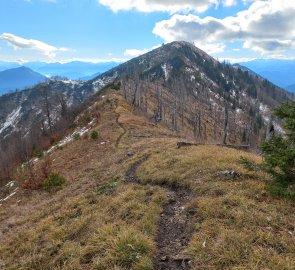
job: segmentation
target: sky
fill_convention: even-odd
[[[191,42],[208,53],[212,56],[221,60],[225,59],[232,62],[243,62],[258,58],[295,59],[295,0],[0,0],[0,61],[30,62],[34,61],[55,62],[86,61],[93,62],[124,61],[139,55],[168,42],[183,40]]]

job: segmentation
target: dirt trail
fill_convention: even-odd
[[[127,133],[127,129],[119,122],[120,114],[118,114],[116,120],[117,125],[118,125],[123,131],[117,139],[115,144],[116,148],[118,148],[121,141],[121,140],[126,133]]]
[[[192,214],[188,213],[184,206],[188,202],[194,197],[191,191],[186,189],[173,189],[167,185],[160,185],[164,188],[167,189],[168,203],[165,205],[158,223],[158,231],[155,239],[156,245],[156,251],[153,260],[153,270],[186,270],[190,269],[190,264],[191,260],[188,256],[184,256],[182,253],[187,246],[193,232],[194,226],[194,219]],[[136,174],[137,168],[149,157],[145,157],[132,165],[127,172],[125,178],[125,183],[134,183],[141,184]]]

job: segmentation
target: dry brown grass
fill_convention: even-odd
[[[138,168],[138,175],[145,184],[165,183],[174,187],[183,186],[191,188],[195,194],[195,199],[186,206],[196,212],[195,231],[186,252],[193,258],[192,269],[295,269],[295,225],[294,204],[286,200],[272,197],[265,190],[266,175],[246,173],[237,160],[242,156],[257,162],[261,159],[253,154],[215,146],[195,146],[176,149],[177,135],[161,126],[156,126],[134,112],[121,96],[110,91],[103,100],[101,97],[88,113],[90,116],[99,115],[99,121],[94,129],[100,133],[100,140],[92,140],[88,137],[73,142],[52,154],[52,168],[67,178],[67,186],[54,194],[48,195],[41,191],[27,192],[20,189],[17,195],[13,197],[0,208],[0,269],[17,269],[97,269],[124,270],[128,269],[145,270],[152,270],[152,255],[155,250],[154,239],[157,221],[166,198],[166,190],[160,186],[124,184],[120,181],[129,166],[143,156],[149,155],[149,159]],[[223,179],[217,173],[223,170],[236,170],[242,175],[236,179]],[[127,152],[135,153],[133,157],[128,157]]]
[[[193,269],[295,269],[295,225],[294,204],[287,200],[274,198],[265,191],[266,175],[255,175],[247,173],[238,162],[240,155],[257,162],[260,158],[252,154],[230,149],[213,146],[196,146],[188,148],[176,149],[174,141],[167,143],[165,151],[155,151],[147,162],[140,168],[138,173],[144,182],[165,182],[173,186],[188,186],[195,191],[196,197],[187,207],[196,211],[199,222],[195,224],[196,228],[187,252],[194,260]],[[234,170],[242,174],[238,179],[223,179],[217,173],[223,170]]]
[[[34,225],[27,228],[21,233],[13,236],[0,250],[1,258],[7,269],[83,269],[87,267],[91,269],[122,269],[126,267],[130,269],[147,269],[154,246],[152,241],[155,230],[155,223],[159,216],[162,204],[165,200],[165,195],[161,189],[148,186],[126,186],[119,184],[110,195],[98,194],[94,191],[70,198],[62,202],[57,202],[42,211],[35,213],[27,220],[28,224]]]

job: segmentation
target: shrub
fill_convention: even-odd
[[[282,106],[275,110],[275,114],[282,120],[284,121],[284,127],[287,133],[283,136],[280,134],[273,134],[269,139],[262,143],[261,149],[264,160],[262,164],[255,164],[245,159],[241,159],[240,161],[247,170],[261,170],[271,175],[273,181],[268,187],[268,189],[272,194],[285,197],[294,200],[295,196],[295,192],[293,190],[295,183],[295,102],[291,102],[282,105]]]
[[[239,162],[245,169],[251,172],[258,171],[264,170],[263,169],[263,165],[261,164],[257,164],[250,160],[249,160],[246,158],[242,156],[241,155]]]
[[[289,185],[295,183],[295,102],[290,102],[283,105],[274,112],[278,117],[284,121],[284,127],[286,131],[286,135],[284,137],[280,134],[271,136],[271,138],[262,144],[262,151],[267,172],[271,174],[274,180],[282,184]]]
[[[55,145],[60,139],[60,137],[56,134],[55,134],[51,136],[50,139],[50,145]]]
[[[121,84],[119,81],[118,83],[114,83],[111,85],[111,89],[118,90],[116,91],[120,90],[121,86]]]
[[[74,133],[73,135],[73,139],[76,141],[80,139],[80,134],[78,133]]]
[[[33,156],[37,157],[38,158],[42,158],[44,154],[43,150],[38,148],[37,148],[33,150]]]
[[[65,183],[66,182],[64,177],[63,177],[58,173],[51,173],[48,177],[44,182],[43,187],[45,191],[50,192],[51,192],[58,189],[62,187]]]
[[[34,165],[29,162],[26,163],[22,165],[17,171],[15,176],[17,180],[18,181],[22,184],[21,185],[24,189],[31,190],[37,190],[42,188],[44,179],[43,175],[40,175],[40,173],[37,173],[36,168],[35,170]]]
[[[92,131],[91,133],[91,137],[93,140],[97,140],[99,137],[99,135],[97,131]]]

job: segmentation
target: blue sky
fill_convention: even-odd
[[[179,40],[184,40],[192,42],[216,58],[242,61],[257,58],[295,58],[295,1],[291,0],[146,0],[0,0],[0,61],[28,61],[65,62],[73,60],[94,61],[118,61],[131,58],[147,51],[163,43]]]

